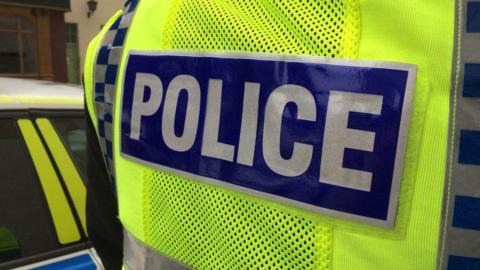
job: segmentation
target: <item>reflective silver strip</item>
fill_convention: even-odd
[[[456,0],[455,36],[450,103],[450,129],[443,211],[441,232],[439,244],[438,269],[460,269],[457,267],[468,267],[463,269],[476,269],[480,264],[480,230],[478,230],[478,222],[474,221],[470,212],[474,213],[476,207],[472,204],[465,204],[465,198],[480,201],[480,167],[477,161],[471,163],[462,161],[460,145],[462,131],[480,132],[480,99],[473,97],[464,94],[465,64],[480,64],[480,33],[470,33],[466,31],[469,3],[480,3],[478,0]],[[461,205],[460,198],[464,201]],[[480,92],[480,88],[475,90]]]
[[[160,270],[189,270],[195,268],[190,268],[172,259],[167,256],[160,253],[149,247],[124,230],[124,264],[127,270],[145,270],[149,269]]]

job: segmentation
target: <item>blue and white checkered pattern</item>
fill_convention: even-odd
[[[445,219],[446,230],[444,231],[442,247],[442,269],[480,269],[480,183],[479,179],[480,173],[480,122],[478,117],[480,110],[480,53],[478,49],[480,42],[480,0],[463,0],[458,2],[457,15],[456,19],[458,29],[457,38],[458,50],[455,63],[456,71],[456,77],[451,98],[451,114],[450,123],[452,135],[450,144],[449,163],[447,178],[447,193],[445,197],[447,209]]]
[[[115,174],[113,150],[113,118],[115,96],[119,65],[121,58],[128,28],[132,20],[136,8],[140,0],[130,0],[125,3],[123,12],[110,27],[103,38],[100,48],[97,54],[94,78],[95,83],[94,88],[94,92],[95,106],[98,123],[98,132],[100,144],[104,157],[105,162],[111,178],[113,186],[115,182]]]

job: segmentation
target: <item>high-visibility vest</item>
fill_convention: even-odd
[[[88,113],[95,126],[118,200],[119,216],[125,232],[125,265],[127,269],[470,269],[480,266],[480,117],[480,32],[480,4],[475,1],[430,0],[378,1],[352,0],[302,1],[130,0],[89,44],[84,71]]]

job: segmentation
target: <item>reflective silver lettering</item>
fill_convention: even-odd
[[[151,116],[157,111],[160,106],[162,100],[163,90],[163,86],[160,78],[153,74],[143,73],[136,73],[135,77],[135,81],[132,106],[130,138],[135,140],[139,140],[140,136],[141,128],[141,120],[142,116]],[[144,102],[145,90],[147,86],[150,90],[150,96],[148,100]]]
[[[193,77],[189,75],[177,75],[170,83],[167,90],[164,105],[162,119],[162,133],[163,139],[166,145],[173,150],[181,152],[188,151],[194,144],[198,128],[200,108],[200,100],[201,98],[199,82]],[[175,118],[178,103],[179,93],[183,90],[187,91],[188,97],[186,113],[183,134],[180,136],[176,136],[174,128]]]
[[[246,82],[244,88],[244,94],[243,107],[241,127],[240,135],[237,158],[237,162],[244,165],[251,166],[253,165],[254,156],[257,132],[258,118],[259,95],[260,91],[260,84],[256,83]]]
[[[233,161],[235,146],[219,142],[219,135],[220,117],[221,109],[222,87],[222,80],[209,79],[207,103],[202,147],[202,155],[205,156],[216,158],[228,161]]]
[[[364,94],[336,91],[331,91],[328,104],[324,133],[320,175],[320,182],[365,191],[370,191],[372,176],[371,172],[364,171],[346,168],[342,166],[344,158],[344,149],[348,148],[366,151],[373,151],[375,136],[374,132],[351,129],[347,128],[348,122],[349,112],[358,112],[374,114],[380,114],[384,97],[378,95]]]
[[[297,119],[312,121],[316,121],[316,105],[313,95],[305,88],[297,85],[289,84],[276,88],[270,95],[267,101],[265,112],[265,120],[263,132],[263,151],[265,162],[270,169],[279,174],[292,177],[300,175],[306,171],[311,162],[313,146],[307,144],[295,142],[294,143],[292,156],[288,159],[284,159],[280,153],[280,143],[282,120],[284,110],[287,103],[292,102],[296,104],[297,108]]]

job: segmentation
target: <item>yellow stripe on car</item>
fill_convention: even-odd
[[[82,226],[86,234],[86,219],[85,215],[86,199],[86,188],[76,167],[72,159],[54,128],[50,121],[45,118],[39,118],[35,120],[50,150],[57,165],[72,199],[80,219]]]
[[[18,119],[18,125],[25,140],[27,147],[32,159],[48,204],[58,239],[61,244],[66,244],[78,241],[80,240],[80,234],[66,197],[63,190],[58,177],[38,134],[35,129],[32,122],[27,119]]]

